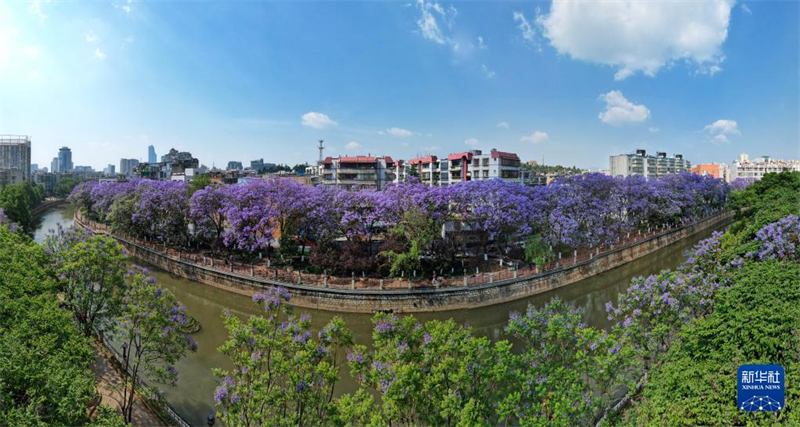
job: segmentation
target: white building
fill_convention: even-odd
[[[643,176],[647,178],[655,178],[666,175],[675,174],[690,170],[692,164],[680,154],[676,154],[672,157],[667,157],[667,152],[657,152],[656,156],[646,155],[646,150],[638,149],[635,153],[610,156],[610,172],[611,176]]]
[[[522,182],[522,176],[519,157],[516,153],[503,152],[493,149],[489,152],[484,154],[481,150],[475,150],[459,153],[452,153],[445,159],[440,159],[436,156],[429,156],[411,159],[408,163],[406,174],[414,173],[419,177],[420,181],[430,186],[444,186],[472,180],[483,180],[499,178],[507,181]]]
[[[748,154],[742,153],[733,163],[730,169],[730,182],[740,178],[751,180],[761,180],[766,173],[779,173],[783,171],[800,171],[800,161],[796,160],[792,160],[786,161],[773,159],[768,156],[763,156],[751,161]]]
[[[320,166],[310,170],[317,173],[316,184],[331,185],[347,189],[356,189],[369,188],[379,190],[383,189],[387,184],[395,180],[395,161],[389,156],[352,156],[326,157]]]

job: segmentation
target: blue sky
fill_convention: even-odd
[[[546,163],[608,168],[608,156],[641,148],[684,154],[692,163],[729,162],[740,152],[784,158],[800,158],[800,27],[798,2],[664,1],[567,2],[255,2],[116,1],[20,2],[0,1],[0,133],[32,135],[33,161],[47,167],[61,145],[72,147],[74,163],[100,168],[123,157],[146,159],[146,147],[153,143],[159,156],[172,147],[190,151],[207,165],[255,159],[292,164],[317,160],[316,139],[326,139],[326,155],[373,153],[408,159],[419,154],[445,154],[471,149],[516,151],[524,160],[545,158]]]

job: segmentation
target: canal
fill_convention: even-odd
[[[216,383],[211,371],[215,367],[229,368],[230,364],[226,357],[215,350],[226,340],[226,332],[220,314],[226,309],[241,316],[257,313],[256,307],[249,297],[173,276],[153,266],[148,266],[156,278],[186,306],[189,313],[201,323],[202,329],[194,335],[200,349],[177,363],[179,381],[175,387],[162,386],[165,397],[185,419],[194,425],[205,425],[206,416],[214,411],[213,394]],[[571,285],[525,299],[497,305],[467,310],[416,314],[416,319],[423,320],[454,318],[457,322],[470,324],[475,332],[489,337],[494,340],[505,338],[503,328],[511,312],[524,311],[529,303],[540,307],[555,296],[584,309],[585,321],[592,326],[603,327],[609,326],[604,307],[607,301],[616,302],[619,294],[625,290],[633,277],[655,274],[664,269],[673,269],[685,260],[684,252],[700,240],[709,237],[713,230],[710,229],[620,267]],[[49,229],[55,229],[59,223],[66,227],[72,224],[74,209],[69,205],[60,205],[40,215],[34,239],[41,242]],[[369,344],[371,340],[370,314],[340,313],[358,343]],[[298,308],[298,313],[309,312],[315,332],[322,328],[336,313]],[[354,391],[355,385],[348,372],[343,372],[342,379],[337,387],[340,392]]]

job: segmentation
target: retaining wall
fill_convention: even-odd
[[[128,251],[131,256],[159,267],[175,275],[197,282],[248,295],[260,292],[266,287],[277,285],[287,288],[292,296],[291,302],[294,306],[339,312],[372,313],[379,311],[389,311],[407,313],[441,311],[473,308],[497,304],[524,298],[574,283],[637,259],[709,228],[732,221],[734,212],[724,212],[676,229],[672,229],[640,241],[603,252],[594,257],[570,266],[547,271],[536,275],[514,278],[476,286],[409,289],[337,289],[289,283],[223,271],[170,256],[160,251],[114,236]],[[76,215],[75,224],[91,228]]]

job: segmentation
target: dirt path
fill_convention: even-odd
[[[118,400],[121,400],[121,391],[113,389],[120,386],[122,381],[118,373],[112,366],[108,360],[100,354],[99,350],[95,347],[95,360],[91,367],[96,379],[98,392],[102,395],[102,403],[112,408],[119,410],[119,404]],[[137,395],[135,399],[132,417],[132,425],[136,427],[167,427],[160,418],[146,407]]]

